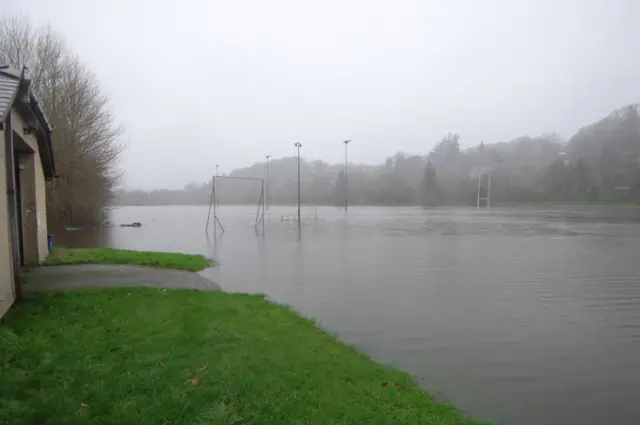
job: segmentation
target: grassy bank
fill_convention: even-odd
[[[98,264],[122,264],[146,266],[191,271],[198,271],[211,266],[213,263],[202,255],[174,253],[155,252],[124,250],[105,248],[83,248],[71,249],[59,247],[55,247],[45,261],[44,265]]]
[[[414,385],[407,374],[377,364],[355,350],[342,344],[290,310],[267,302],[260,296],[141,288],[51,293],[27,294],[26,301],[12,310],[0,326],[0,423],[25,424],[240,424],[477,424],[464,418],[452,407],[434,402],[430,396]]]

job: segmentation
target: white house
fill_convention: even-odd
[[[20,297],[20,271],[23,266],[40,264],[45,258],[48,252],[45,181],[53,179],[55,175],[55,167],[51,142],[51,129],[35,94],[31,88],[31,81],[25,77],[25,70],[16,70],[0,64],[0,318],[4,315],[16,299]]]

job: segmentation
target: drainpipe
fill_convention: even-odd
[[[11,123],[11,111],[8,112],[7,118],[4,124],[5,146],[5,156],[7,179],[7,188],[8,214],[12,252],[13,270],[16,302],[22,300],[22,288],[20,278],[20,253],[19,234],[17,212],[16,174],[16,168],[14,151],[13,134]]]

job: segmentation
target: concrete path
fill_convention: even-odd
[[[61,290],[87,288],[112,287],[150,287],[204,290],[211,291],[220,291],[219,286],[199,273],[184,271],[139,266],[121,265],[98,265],[88,264],[84,265],[43,266],[31,270],[25,275],[24,291],[33,291]]]

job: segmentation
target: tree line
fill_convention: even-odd
[[[52,142],[58,178],[47,183],[47,214],[50,224],[91,223],[101,219],[105,207],[120,176],[117,166],[119,157],[124,147],[119,141],[122,132],[108,108],[108,101],[101,91],[95,74],[67,46],[63,38],[49,26],[34,27],[28,18],[3,16],[0,20],[0,63],[11,65],[20,70],[24,68],[52,128]]]
[[[491,175],[491,201],[501,203],[546,202],[594,202],[611,201],[640,202],[640,119],[637,105],[629,105],[592,124],[581,129],[566,142],[554,132],[535,137],[524,136],[508,142],[479,144],[467,149],[460,149],[460,135],[453,133],[447,134],[425,155],[397,153],[378,165],[349,164],[345,175],[344,164],[329,164],[323,161],[301,160],[301,190],[303,204],[326,205],[343,205],[347,196],[350,204],[369,205],[475,205],[478,197],[485,198],[489,189],[489,171]],[[180,190],[117,191],[112,203],[119,205],[209,204],[212,182],[201,183],[190,183]],[[269,161],[268,201],[272,204],[295,204],[297,200],[297,157],[288,157]],[[223,204],[255,204],[260,196],[260,183],[220,179],[217,184],[218,199]],[[228,176],[264,178],[265,163],[256,163],[249,167],[235,170]]]

